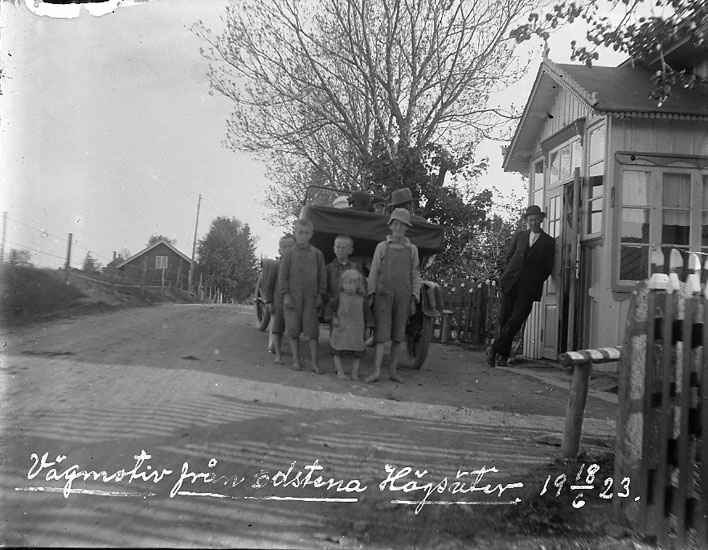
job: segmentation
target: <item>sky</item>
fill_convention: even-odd
[[[196,241],[204,237],[217,216],[234,217],[249,225],[256,238],[258,256],[275,257],[282,229],[266,223],[263,201],[268,184],[262,164],[222,146],[230,107],[228,98],[209,94],[206,61],[198,54],[202,41],[189,29],[198,19],[217,32],[228,0],[150,0],[54,6],[33,0],[0,1],[0,60],[4,75],[0,108],[0,210],[6,213],[4,254],[14,248],[30,250],[35,266],[58,268],[66,262],[68,234],[72,234],[71,266],[80,267],[88,252],[103,266],[124,249],[134,255],[145,247],[151,235],[162,235],[176,240],[175,247],[188,256],[192,255],[198,202],[201,194]],[[500,143],[484,143],[477,153],[489,157],[491,168],[479,184],[498,187],[506,196],[521,195],[524,189],[520,175],[503,173]],[[540,59],[540,45],[528,76],[494,99],[495,103],[522,106],[529,94]],[[551,49],[553,61],[567,62],[569,50],[561,38]]]

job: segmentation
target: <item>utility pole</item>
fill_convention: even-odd
[[[199,194],[195,226],[191,262],[188,277],[188,291],[191,295],[192,289],[193,275],[194,267],[196,244],[198,223],[201,199],[201,194]]]
[[[7,213],[5,210],[3,213],[2,242],[2,247],[0,250],[0,264],[4,263],[4,253],[6,237],[6,229]]]
[[[74,234],[70,233],[68,234],[67,253],[65,265],[65,282],[68,283],[69,279],[70,263],[73,235]]]

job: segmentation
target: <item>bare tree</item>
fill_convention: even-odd
[[[235,107],[229,119],[226,143],[233,150],[251,152],[267,161],[281,194],[284,187],[295,188],[305,180],[320,180],[346,188],[366,187],[372,181],[372,166],[381,161],[397,167],[398,181],[385,182],[388,187],[410,186],[403,169],[410,163],[426,165],[431,173],[439,168],[429,161],[443,148],[448,156],[474,161],[470,154],[483,137],[497,136],[508,113],[489,105],[490,93],[522,75],[528,65],[514,57],[515,42],[508,34],[537,2],[530,0],[275,0],[236,0],[226,9],[226,28],[218,37],[200,23],[194,31],[209,43],[202,53],[211,61],[210,78],[213,89],[231,99]]]

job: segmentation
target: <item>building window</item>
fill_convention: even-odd
[[[603,188],[604,186],[603,175],[597,176],[590,176],[588,180],[587,220],[586,234],[597,234],[601,232],[603,219]]]
[[[533,164],[534,166],[532,188],[532,204],[542,205],[544,201],[544,180],[543,173],[544,163],[542,159]]]
[[[558,237],[560,233],[561,209],[560,196],[554,196],[549,200],[547,216],[548,218],[548,226],[547,233],[552,237]]]
[[[684,257],[684,269],[688,268],[685,259],[688,252],[698,252],[704,254],[708,253],[708,175],[697,170],[661,167],[644,167],[640,169],[625,169],[622,173],[620,197],[620,238],[619,281],[638,281],[649,277],[650,249],[663,251],[665,272],[668,273],[671,249],[677,249]],[[692,204],[701,205],[701,210],[691,208]]]
[[[158,269],[167,269],[168,267],[168,256],[157,255],[156,257],[155,255],[155,268]]]
[[[584,191],[585,207],[584,216],[585,220],[584,227],[585,236],[594,236],[602,233],[604,214],[603,216],[604,196],[604,163],[605,129],[604,125],[591,129],[588,134],[589,145],[587,178]]]
[[[574,176],[574,167],[582,168],[582,147],[580,144],[580,139],[578,138],[561,146],[549,153],[549,185],[552,186],[571,181]]]
[[[600,162],[604,160],[605,137],[605,126],[601,125],[590,130],[589,137],[589,157],[588,164],[591,165],[597,162]]]
[[[641,280],[647,278],[650,240],[650,195],[649,197],[651,173],[642,171],[632,171],[628,170],[623,173],[621,220],[620,229],[620,280]]]

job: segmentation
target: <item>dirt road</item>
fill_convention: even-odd
[[[546,479],[543,469],[560,450],[543,442],[562,432],[568,391],[512,369],[487,369],[482,355],[454,346],[432,345],[427,363],[420,371],[402,368],[403,385],[387,381],[371,384],[337,380],[324,336],[321,343],[323,375],[289,369],[290,352],[283,353],[287,365],[275,365],[266,350],[267,334],[255,330],[252,310],[243,306],[167,305],[100,314],[4,331],[0,380],[2,390],[1,541],[4,545],[81,546],[141,546],[303,548],[538,548],[538,538],[510,537],[507,524],[490,525],[483,509],[505,508],[509,519],[530,488],[539,493]],[[607,450],[614,436],[616,405],[590,396],[586,413],[583,448],[590,451]],[[373,357],[370,349],[361,369],[366,376]]]

